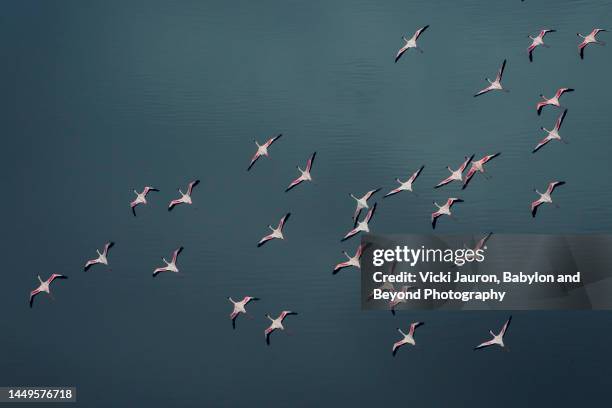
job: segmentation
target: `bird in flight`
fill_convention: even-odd
[[[531,203],[531,209],[532,217],[536,218],[535,217],[539,206],[545,203],[553,203],[551,195],[557,186],[565,185],[565,181],[554,181],[549,183],[547,189],[544,193],[540,193],[537,189],[533,189],[540,197],[536,200]],[[559,206],[555,204],[557,207]]]
[[[181,246],[173,252],[172,260],[169,262],[164,258],[162,256],[162,260],[167,266],[156,268],[153,272],[153,277],[156,277],[160,273],[165,272],[169,272],[178,273],[179,270],[176,264],[179,254],[183,251],[183,247]]]
[[[550,48],[549,47],[548,45],[544,43],[544,37],[547,33],[554,32],[557,30],[549,29],[542,29],[536,37],[532,37],[531,35],[528,36],[532,41],[531,45],[529,46],[527,50],[530,62],[534,61],[533,60],[533,52],[538,46],[542,46],[546,48]]]
[[[505,345],[503,339],[512,318],[512,316],[510,316],[503,326],[501,330],[497,335],[490,330],[489,332],[493,338],[480,344],[473,349],[476,350],[494,345],[497,345],[503,348]]]
[[[484,165],[488,162],[501,154],[499,152],[491,155],[487,155],[476,161],[472,161],[472,164],[466,176],[463,184],[462,189],[465,189],[473,177],[477,172],[482,173],[487,179],[487,175],[485,173]]]
[[[405,43],[399,50],[396,55],[395,60],[395,64],[400,59],[405,52],[412,48],[416,49],[422,53],[423,51],[417,44],[417,40],[422,33],[430,26],[426,25],[415,32],[413,36],[409,39],[402,37]]]
[[[459,202],[463,202],[464,200],[457,198],[448,198],[445,204],[441,206],[434,202],[434,205],[439,209],[432,213],[431,216],[432,228],[435,229],[437,220],[440,216],[445,215],[452,216],[451,208],[455,203]]]
[[[141,204],[145,205],[148,203],[146,198],[147,194],[151,191],[159,191],[158,189],[148,186],[146,186],[140,194],[138,191],[134,190],[135,195],[136,193],[136,197],[130,204],[130,206],[134,216],[136,216],[136,207]]]
[[[474,154],[469,157],[466,156],[464,161],[457,170],[452,170],[449,165],[447,168],[450,173],[450,176],[438,183],[434,188],[438,188],[450,183],[453,181],[463,182],[463,177],[462,175],[468,164],[473,160]]]
[[[193,189],[196,186],[200,183],[200,180],[195,180],[190,182],[186,193],[183,193],[180,188],[178,191],[181,195],[181,197],[170,202],[168,207],[168,211],[171,211],[176,205],[183,204],[187,204],[191,205],[193,203],[191,197]]]
[[[354,228],[347,233],[342,239],[341,241],[345,241],[360,232],[369,232],[369,222],[373,216],[377,207],[377,203],[374,203],[373,207],[369,209],[366,215],[362,221],[358,221],[359,214],[356,216],[354,224]]]
[[[560,128],[567,113],[567,109],[566,108],[558,118],[553,129],[549,130],[543,127],[541,129],[547,133],[546,137],[539,142],[533,150],[532,153],[534,153],[545,145],[552,140],[558,140],[564,143],[568,143],[564,139],[563,140],[559,134]]]
[[[479,96],[493,90],[501,90],[507,92],[509,92],[502,86],[501,82],[503,74],[506,64],[506,60],[504,60],[497,74],[496,78],[493,82],[489,78],[485,78],[489,85],[478,92],[473,96],[475,97]]]
[[[353,216],[353,220],[357,217],[361,209],[369,209],[368,201],[372,196],[373,195],[380,190],[380,188],[376,188],[378,189],[367,191],[363,196],[359,198],[357,197],[351,193],[348,195],[351,197],[356,201],[356,208]]]
[[[409,344],[414,346],[416,343],[414,337],[415,329],[419,326],[423,324],[423,322],[415,322],[410,325],[409,331],[406,335],[400,328],[396,328],[403,337],[404,338],[394,343],[392,348],[392,352],[393,356],[395,356],[399,348],[405,345]]]
[[[298,165],[297,168],[301,174],[300,176],[293,180],[290,184],[286,189],[285,192],[289,191],[298,185],[305,181],[312,181],[311,172],[312,165],[316,156],[316,152],[314,152],[307,162],[306,169],[302,170]]]
[[[287,316],[292,315],[297,315],[298,313],[290,311],[282,311],[280,315],[274,320],[268,313],[266,316],[271,322],[270,326],[264,331],[266,343],[268,345],[270,345],[270,334],[276,330],[286,330],[282,322]]]
[[[580,58],[584,60],[584,50],[586,46],[590,44],[605,45],[605,42],[596,39],[597,34],[601,32],[605,32],[608,30],[596,28],[590,33],[586,37],[577,32],[578,37],[582,38],[581,42],[578,46]]]
[[[233,329],[237,328],[236,327],[236,319],[240,313],[247,315],[247,313],[245,308],[248,303],[252,301],[256,301],[260,299],[258,298],[249,296],[245,296],[242,300],[238,301],[234,301],[230,296],[228,299],[233,305],[233,309],[231,315],[230,313],[230,318],[232,322]]]
[[[283,229],[285,223],[288,219],[292,213],[286,213],[281,219],[277,227],[273,228],[270,224],[268,227],[272,232],[262,238],[259,242],[257,246],[260,247],[269,241],[273,239],[279,239],[284,240]]]
[[[413,184],[424,168],[425,166],[423,165],[411,175],[409,179],[403,182],[398,178],[394,180],[401,185],[387,193],[383,198],[390,197],[388,196],[394,195],[402,191],[408,191],[413,192]]]
[[[278,134],[278,135],[267,140],[263,145],[259,145],[259,143],[254,138],[254,141],[257,146],[257,150],[252,158],[247,170],[248,172],[252,168],[255,163],[260,157],[264,156],[269,157],[268,149],[272,144],[282,136],[282,134]]]
[[[100,252],[97,248],[96,251],[99,257],[87,261],[84,267],[84,271],[86,271],[92,266],[96,264],[102,264],[108,266],[108,257],[107,259],[109,249],[114,246],[114,242],[110,242],[106,243],[102,252]]]
[[[37,277],[40,283],[37,288],[30,292],[30,296],[29,301],[30,308],[32,308],[34,299],[39,293],[46,293],[53,298],[53,297],[50,291],[50,284],[56,279],[67,279],[67,276],[53,273],[45,282],[41,278],[39,274]]]
[[[346,251],[343,251],[343,254],[347,257],[347,261],[339,263],[335,266],[333,270],[333,274],[337,274],[341,269],[349,267],[354,267],[360,269],[361,265],[360,263],[360,259],[362,255],[366,245],[364,244],[360,244],[355,253],[351,258]]]
[[[562,95],[567,92],[572,92],[575,90],[571,88],[559,88],[555,94],[552,98],[547,98],[541,94],[542,101],[538,102],[536,106],[536,110],[538,115],[540,115],[542,110],[545,106],[551,105],[552,106],[561,107],[559,100]]]

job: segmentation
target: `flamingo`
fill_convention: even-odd
[[[147,194],[151,191],[159,191],[159,190],[153,187],[147,186],[146,185],[141,193],[137,192],[139,191],[134,190],[135,195],[136,193],[136,197],[130,204],[130,206],[134,216],[136,216],[136,207],[141,204],[145,205],[149,203],[147,202],[146,198]]]
[[[509,92],[502,86],[501,82],[506,63],[506,60],[504,60],[497,74],[496,78],[493,82],[489,78],[485,78],[489,85],[478,92],[473,96],[475,97],[479,96],[490,91],[497,90],[501,90],[507,92]]]
[[[294,179],[286,189],[285,192],[287,192],[295,187],[305,181],[312,181],[311,172],[312,165],[316,155],[316,152],[314,152],[307,162],[306,169],[302,170],[298,165],[297,168],[301,174],[298,178]]]
[[[465,189],[474,175],[478,172],[482,173],[486,177],[487,177],[485,173],[484,165],[488,162],[501,154],[500,152],[491,155],[487,155],[476,161],[473,161],[470,169],[467,174],[463,184],[462,189]]]
[[[415,322],[410,325],[410,328],[408,334],[404,333],[400,328],[396,328],[402,336],[405,336],[400,340],[393,344],[392,353],[394,357],[396,354],[398,349],[407,344],[415,346],[416,344],[414,338],[414,333],[416,328],[425,323],[421,322]]]
[[[447,168],[451,175],[439,183],[433,188],[438,188],[450,183],[453,181],[463,182],[463,178],[462,174],[469,163],[473,160],[474,154],[469,157],[465,156],[465,160],[460,166],[457,170],[452,170],[449,165]]]
[[[547,136],[539,142],[533,150],[532,153],[534,153],[545,145],[552,140],[558,140],[567,143],[558,133],[565,117],[567,112],[566,108],[558,118],[553,129],[549,130],[543,127],[541,129],[547,133]]]
[[[554,181],[549,183],[547,189],[544,193],[540,193],[537,189],[534,189],[535,192],[541,196],[536,200],[531,203],[531,209],[532,217],[536,217],[537,210],[540,205],[546,203],[553,203],[551,195],[555,188],[558,186],[564,185],[566,183],[563,181]]]
[[[378,203],[374,203],[373,207],[369,209],[363,221],[359,221],[358,217],[359,215],[355,218],[354,228],[347,233],[342,239],[341,241],[344,241],[350,238],[360,232],[369,232],[369,226],[368,224],[375,212]]]
[[[394,179],[401,185],[387,193],[383,198],[385,198],[389,196],[394,195],[402,191],[408,191],[413,192],[413,184],[424,168],[423,164],[418,170],[414,172],[406,182],[402,182],[399,178]]]
[[[102,252],[100,252],[97,248],[96,251],[99,257],[87,261],[84,267],[84,271],[86,271],[92,266],[96,264],[102,264],[108,266],[108,257],[107,259],[109,249],[114,246],[114,242],[110,242],[106,243]]]
[[[394,315],[395,317],[396,311],[396,307],[401,303],[407,303],[407,299],[405,298],[399,298],[399,296],[393,300],[389,301],[389,308],[393,316]],[[412,285],[403,285],[399,291],[400,292],[406,292],[415,287]]]
[[[282,134],[278,134],[278,135],[267,140],[263,145],[259,145],[258,140],[253,139],[257,146],[257,150],[252,158],[247,170],[248,172],[252,168],[255,163],[260,157],[264,156],[269,157],[268,149],[272,144],[282,136]]]
[[[268,313],[266,316],[271,322],[270,326],[264,331],[267,346],[270,345],[270,334],[277,329],[281,330],[285,329],[282,323],[285,318],[289,315],[297,315],[298,313],[290,311],[282,311],[280,315],[274,320]]]
[[[503,339],[504,335],[507,330],[513,316],[510,316],[503,326],[499,334],[495,334],[490,330],[489,332],[493,338],[480,344],[473,349],[476,350],[490,346],[497,345],[503,348],[505,345]]]
[[[273,239],[279,239],[284,240],[283,229],[285,223],[288,219],[292,213],[288,213],[282,217],[277,227],[278,228],[274,228],[270,225],[267,226],[272,232],[262,238],[259,242],[257,246],[260,247],[269,241]]]
[[[605,42],[596,39],[597,34],[600,32],[605,32],[608,30],[602,29],[597,28],[592,31],[586,36],[584,36],[577,32],[578,37],[582,38],[582,42],[578,46],[580,57],[582,59],[584,59],[584,50],[586,46],[590,44],[605,45]]]
[[[463,202],[464,200],[457,198],[448,198],[445,204],[442,206],[438,205],[434,200],[434,205],[439,209],[432,213],[431,216],[432,226],[434,230],[436,226],[437,220],[440,216],[445,215],[452,216],[451,209],[454,203],[459,202]]]
[[[395,287],[392,282],[384,281],[378,288],[374,288],[380,290],[383,292],[394,292],[396,291]],[[398,262],[394,261],[391,265],[390,272],[391,275],[393,275]],[[374,289],[370,294],[367,299],[367,301],[370,301],[374,299]]]
[[[422,53],[423,51],[417,44],[416,42],[419,37],[430,25],[426,25],[415,32],[413,36],[409,39],[402,37],[405,43],[405,45],[400,48],[396,55],[395,60],[395,64],[399,60],[404,53],[411,48],[417,49]]]
[[[373,195],[380,190],[380,188],[376,188],[378,189],[368,191],[360,198],[359,198],[355,196],[351,193],[348,195],[351,197],[356,201],[356,208],[353,217],[353,221],[358,215],[360,210],[364,208],[369,210],[369,206],[367,202],[372,196]]]
[[[539,46],[542,46],[546,48],[550,47],[544,43],[544,36],[548,33],[557,31],[553,29],[542,29],[536,37],[532,37],[531,35],[528,36],[532,41],[531,45],[529,46],[527,50],[530,62],[534,61],[533,60],[533,50]]]
[[[178,191],[181,195],[181,197],[177,199],[173,200],[169,203],[168,211],[171,211],[176,205],[183,204],[187,204],[192,205],[192,200],[191,195],[194,187],[200,183],[200,180],[195,180],[189,183],[187,193],[183,193],[180,188]]]
[[[360,263],[360,259],[363,253],[363,251],[366,245],[364,244],[360,244],[355,253],[351,258],[346,251],[342,251],[343,253],[348,259],[347,261],[339,263],[335,266],[333,270],[333,274],[337,274],[341,269],[353,266],[359,270],[361,265]]]
[[[234,330],[236,327],[236,322],[235,324],[236,319],[240,313],[247,314],[245,307],[249,302],[259,300],[259,298],[249,296],[245,296],[242,300],[238,301],[234,301],[230,296],[228,299],[233,305],[233,310],[229,317],[232,321],[232,326]]]
[[[59,274],[54,273],[44,282],[39,275],[37,277],[40,283],[37,288],[30,292],[30,296],[29,301],[30,308],[32,308],[33,304],[34,297],[40,293],[43,292],[48,294],[52,297],[50,290],[50,284],[56,279],[67,279],[67,276]]]
[[[477,251],[482,249],[486,249],[485,247],[486,243],[491,237],[493,234],[493,232],[490,232],[488,233],[478,241],[473,249],[473,251]]]
[[[553,97],[549,99],[542,95],[540,96],[543,100],[536,105],[537,114],[540,115],[542,110],[544,106],[550,105],[558,107],[561,107],[559,99],[564,93],[568,92],[572,92],[575,90],[571,88],[559,88]]]
[[[169,262],[164,258],[162,257],[163,262],[167,265],[166,266],[157,268],[153,271],[153,277],[156,277],[159,273],[164,272],[171,272],[176,273],[180,272],[176,264],[178,256],[182,251],[183,247],[181,246],[173,252],[173,255],[171,261]]]

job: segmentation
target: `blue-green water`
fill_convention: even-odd
[[[456,194],[466,201],[456,208],[457,222],[441,220],[440,232],[612,232],[609,181],[612,125],[609,106],[611,47],[588,46],[583,62],[578,57],[576,32],[587,33],[594,27],[611,28],[612,4],[608,1],[287,1],[3,1],[0,19],[2,162],[3,265],[0,304],[4,313],[1,348],[0,385],[75,385],[81,406],[232,406],[269,403],[282,406],[410,404],[414,406],[565,406],[606,401],[612,376],[610,313],[516,313],[506,338],[511,353],[492,350],[474,354],[471,348],[503,323],[506,313],[444,312],[361,312],[359,272],[348,269],[333,277],[330,269],[358,244],[338,242],[350,227],[354,204],[347,193],[360,194],[374,187],[390,189],[424,163],[426,168],[415,185],[418,196],[404,193],[381,202],[371,226],[378,233],[429,232],[432,203]],[[561,132],[570,144],[551,143],[535,155],[530,152],[561,111],[547,107],[539,118],[534,109],[540,93],[550,96],[562,85],[577,89],[561,99],[569,110]],[[452,184],[436,191],[431,188],[471,153],[480,156],[499,151],[503,154],[488,165],[492,180],[477,177],[464,192]],[[545,207],[533,221],[528,205],[552,178],[568,182],[554,194],[561,208]],[[31,311],[26,303],[40,273],[44,278],[55,271],[71,277],[53,287],[56,301],[40,296]],[[285,321],[294,334],[274,333],[269,349],[264,342],[265,312],[275,315],[285,307],[301,313]],[[186,247],[179,261],[184,277],[151,278],[151,270],[178,245]],[[396,329],[419,319],[427,323],[416,332],[417,348],[403,348],[394,360],[390,346],[399,338]],[[263,299],[249,308],[254,319],[239,317],[237,331],[231,330],[229,297],[248,295]],[[168,213],[164,207],[191,178],[203,180],[194,193],[195,205]],[[82,266],[107,239],[117,242],[110,255],[112,272],[99,267],[83,273]],[[287,211],[293,212],[285,231],[287,240],[256,248],[257,240]],[[419,42],[424,54],[409,52],[396,64],[392,63],[402,37],[429,23]],[[129,208],[133,190],[149,184],[161,189],[134,219]],[[495,74],[503,59],[508,60],[503,83],[511,92],[472,97]],[[311,183],[283,193],[313,150],[318,152]],[[245,171],[256,145],[277,132],[285,134],[249,174]],[[530,64],[525,50],[539,28],[556,28]],[[612,43],[609,32],[599,37]]]

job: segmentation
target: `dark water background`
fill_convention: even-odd
[[[583,406],[608,401],[611,378],[612,315],[607,312],[516,313],[506,339],[510,353],[495,349],[474,353],[472,347],[501,325],[508,314],[499,312],[361,312],[359,278],[355,269],[330,275],[344,248],[352,254],[358,242],[338,243],[349,227],[354,203],[347,195],[379,187],[390,189],[422,164],[427,166],[415,186],[419,196],[404,193],[381,202],[371,227],[378,233],[429,233],[432,203],[456,194],[466,201],[455,208],[459,222],[441,220],[440,232],[605,233],[612,231],[610,173],[612,124],[610,106],[612,47],[588,46],[584,62],[578,58],[576,32],[587,34],[594,27],[611,28],[611,1],[245,1],[20,1],[1,1],[0,26],[0,122],[2,126],[2,279],[0,302],[2,312],[0,385],[76,385],[80,406],[228,406],[272,404],[281,406],[409,404],[413,406]],[[468,154],[482,155],[499,151],[503,154],[488,166],[492,179],[477,178],[463,193],[456,184],[435,191],[431,188]],[[547,107],[539,118],[534,111],[540,93],[550,96],[562,85],[577,89],[561,99],[569,110],[561,133],[571,144],[551,143],[533,156],[530,152],[543,135],[539,127],[552,127],[559,111]],[[30,311],[26,301],[39,273],[44,278],[55,271],[71,277],[54,286],[55,302],[42,295]],[[265,313],[276,314],[285,307],[301,314],[285,321],[294,334],[274,333],[269,349],[264,344]],[[554,194],[561,208],[547,206],[532,220],[528,205],[552,178],[568,182]],[[254,319],[239,318],[237,331],[231,329],[227,296],[240,297],[249,294],[263,299],[249,308]],[[179,244],[185,247],[179,264],[185,276],[150,277],[152,269]],[[394,360],[390,346],[399,338],[396,329],[419,319],[427,323],[416,331],[417,348],[403,348]],[[112,271],[96,268],[84,273],[81,266],[107,239],[117,242],[110,255]],[[133,191],[149,183],[163,190],[133,219],[128,205]],[[256,248],[256,241],[288,210],[293,214],[286,228],[287,240]],[[195,205],[168,213],[164,206],[195,177],[203,181],[194,194]],[[282,191],[315,149],[314,182],[286,194]],[[419,40],[424,54],[410,52],[393,65],[402,38],[427,23],[430,27]],[[512,91],[471,98],[495,74],[504,57],[508,60],[503,84]],[[248,174],[245,169],[258,141],[280,132],[285,135]],[[528,35],[546,27],[559,30],[545,37],[550,49],[536,49],[533,64],[527,58]],[[611,33],[599,36],[612,44]]]

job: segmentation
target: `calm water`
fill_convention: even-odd
[[[478,406],[575,405],[607,399],[612,375],[610,312],[516,313],[507,340],[512,352],[470,350],[490,329],[497,330],[507,316],[504,312],[405,312],[397,314],[360,311],[358,271],[348,269],[333,277],[330,271],[345,249],[352,253],[358,242],[338,243],[350,226],[354,203],[347,195],[379,187],[389,189],[424,163],[425,169],[416,185],[419,195],[402,194],[382,202],[371,227],[378,233],[428,232],[432,201],[458,195],[466,201],[456,212],[459,222],[441,221],[441,232],[608,233],[612,231],[609,181],[612,126],[608,96],[611,89],[612,47],[589,46],[584,62],[578,59],[576,33],[611,26],[612,3],[608,1],[448,1],[53,1],[3,1],[0,19],[2,162],[3,263],[0,296],[2,319],[0,385],[76,385],[80,406],[233,406],[272,403],[284,406],[411,404],[415,406]],[[570,109],[561,132],[571,144],[552,143],[533,156],[530,152],[543,135],[539,127],[552,127],[559,111],[547,107],[539,118],[534,107],[540,93],[550,96],[562,85],[577,89],[561,100]],[[455,184],[436,191],[431,188],[468,154],[482,155],[499,151],[503,154],[488,166],[492,180],[479,177],[462,193]],[[541,190],[552,178],[568,181],[555,195],[562,208],[547,207],[532,221],[528,208],[535,187]],[[71,276],[54,287],[56,301],[41,296],[30,311],[26,300],[37,278],[55,272]],[[269,349],[264,344],[265,313],[276,314],[286,307],[301,314],[286,321],[293,334],[274,333]],[[263,299],[249,308],[254,319],[239,318],[237,331],[231,329],[227,296],[240,297],[249,294]],[[151,271],[180,244],[186,247],[179,262],[185,277],[150,278]],[[168,213],[164,205],[195,176],[203,181],[194,194],[195,205]],[[402,349],[394,360],[389,351],[401,328],[416,320],[427,322],[416,332],[417,348]],[[409,52],[395,65],[392,60],[404,36],[426,23],[431,25],[419,40],[424,54]],[[96,268],[82,273],[82,265],[107,239],[117,242],[110,255],[112,271]],[[293,214],[286,228],[287,240],[256,248],[256,241],[288,210]],[[133,219],[128,205],[134,189],[150,183],[162,190]],[[312,183],[285,194],[283,190],[312,152],[317,151]],[[510,92],[471,98],[495,74],[504,57],[508,59],[504,81]],[[255,144],[278,132],[285,135],[249,173],[245,172]],[[527,60],[528,37],[545,26],[559,30],[545,37],[550,49],[536,49],[533,64]],[[610,32],[600,38],[612,43]]]

